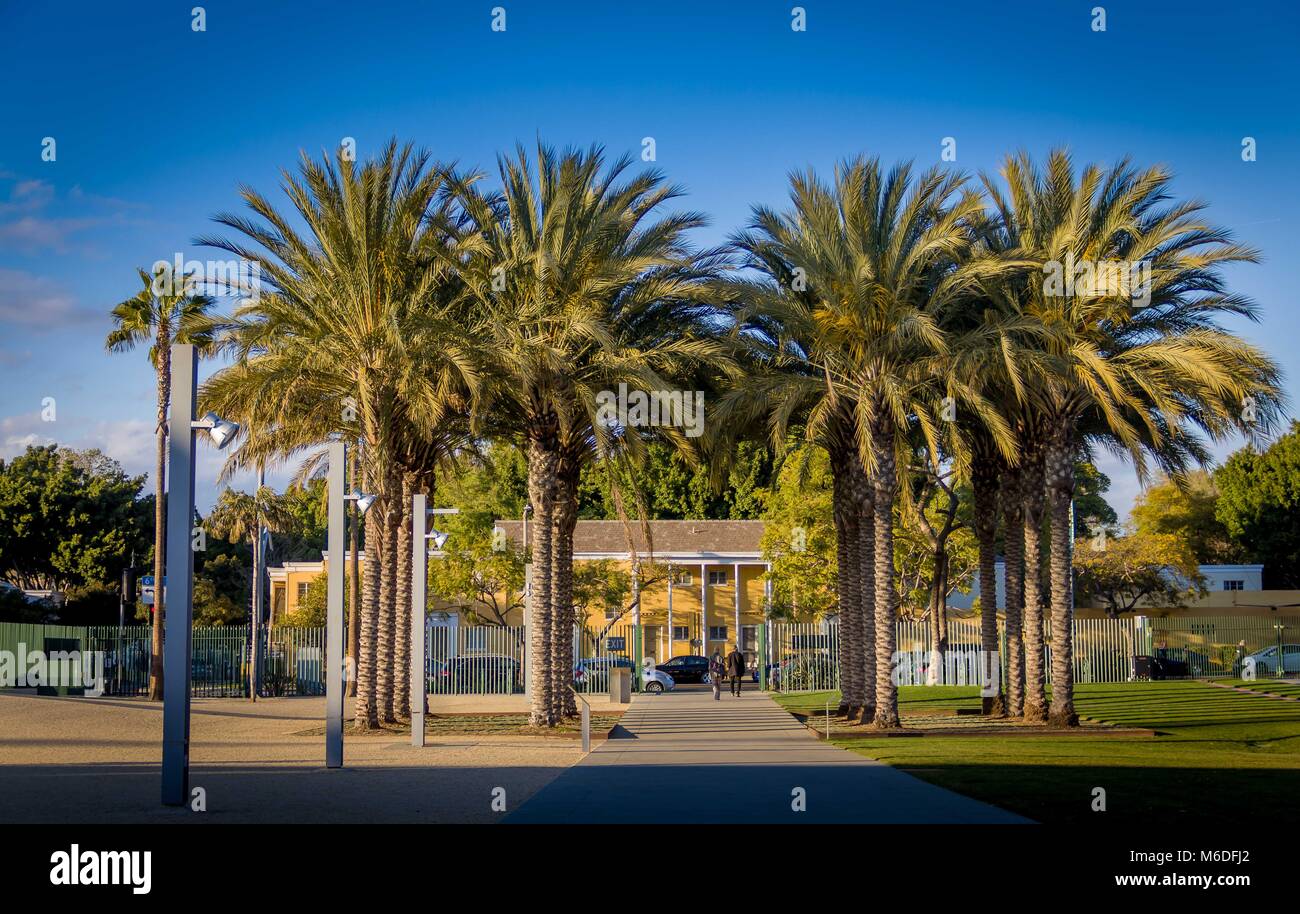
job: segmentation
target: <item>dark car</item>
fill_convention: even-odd
[[[696,682],[701,683],[708,681],[709,661],[708,657],[697,655],[681,655],[670,659],[663,663],[657,664],[657,669],[670,675],[676,683]]]
[[[584,658],[580,659],[574,667],[573,678],[575,685],[584,687],[589,691],[602,691],[608,688],[609,680],[609,669],[614,667],[632,669],[634,665],[629,658],[614,656]]]
[[[438,693],[449,692],[510,693],[522,690],[520,663],[510,656],[485,654],[456,656],[438,664],[437,678],[433,684],[434,691]]]
[[[1133,679],[1154,681],[1170,679],[1187,678],[1191,673],[1188,660],[1177,657],[1161,649],[1156,655],[1137,655],[1133,657]]]

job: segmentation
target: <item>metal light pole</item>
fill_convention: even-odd
[[[425,700],[427,688],[427,575],[428,540],[435,537],[435,545],[440,548],[446,535],[428,531],[427,516],[458,514],[459,508],[427,508],[427,495],[421,493],[412,495],[412,555],[411,576],[410,671],[409,698],[411,722],[411,745],[422,748],[425,744]]]
[[[222,420],[212,412],[196,423],[197,357],[194,345],[174,344],[170,351],[172,374],[169,425],[168,489],[166,508],[166,567],[163,581],[155,581],[155,589],[169,586],[164,603],[164,677],[162,803],[182,807],[189,799],[189,755],[194,546],[191,539],[194,519],[195,430],[206,429],[219,450],[229,444],[238,430],[238,424]]]
[[[253,554],[253,574],[251,608],[251,623],[250,630],[252,647],[250,657],[249,682],[250,700],[256,703],[260,685],[261,626],[263,605],[263,592],[265,572],[265,560],[263,534],[264,530],[259,517],[254,531]],[[261,489],[265,484],[265,476],[264,467],[259,464],[254,499],[254,510],[257,510]]]
[[[195,474],[193,430],[197,383],[197,359],[194,345],[177,344],[171,347],[172,384],[169,423],[169,444],[165,579],[154,583],[158,589],[169,583],[164,621],[164,699],[162,781],[162,801],[165,805],[182,806],[189,800],[189,761],[191,654],[193,599],[192,579],[194,554],[191,542],[194,506],[193,499]]]
[[[327,514],[327,548],[330,559],[327,574],[326,716],[326,768],[340,768],[343,764],[343,708],[345,691],[344,676],[344,609],[345,527],[346,519],[344,507],[346,446],[342,440],[331,440],[328,447]]]

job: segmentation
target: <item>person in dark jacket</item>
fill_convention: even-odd
[[[739,697],[741,693],[741,685],[746,667],[744,654],[737,647],[726,657],[726,665],[731,687],[731,692],[734,697]]]
[[[715,649],[709,664],[709,676],[715,700],[720,700],[720,690],[722,682],[726,674],[724,661],[719,649]]]

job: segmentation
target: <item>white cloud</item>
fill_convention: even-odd
[[[52,280],[20,270],[0,268],[0,323],[14,324],[37,331],[57,329],[70,324],[79,324],[95,320],[103,320],[103,314],[80,306],[72,294]]]

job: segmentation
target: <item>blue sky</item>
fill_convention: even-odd
[[[160,259],[220,257],[189,242],[213,229],[212,214],[237,208],[241,182],[273,194],[280,169],[351,136],[364,156],[393,136],[425,146],[438,158],[490,168],[498,151],[539,136],[556,145],[602,143],[613,152],[640,152],[643,137],[655,138],[658,166],[690,193],[680,205],[710,214],[700,245],[720,243],[756,203],[783,204],[788,170],[810,166],[828,171],[839,158],[863,152],[927,165],[939,160],[943,138],[955,138],[959,169],[992,169],[1007,151],[1068,145],[1080,160],[1164,162],[1176,172],[1178,193],[1209,200],[1212,218],[1264,252],[1264,264],[1232,270],[1231,282],[1265,308],[1262,325],[1237,328],[1282,361],[1291,398],[1300,403],[1300,324],[1295,299],[1296,221],[1300,128],[1294,60],[1300,17],[1292,3],[1038,2],[900,4],[805,2],[807,31],[791,30],[791,2],[617,4],[532,2],[310,4],[209,2],[204,32],[192,31],[191,3],[21,5],[0,1],[0,84],[5,97],[0,127],[0,456],[10,457],[35,440],[102,447],[135,473],[149,472],[155,384],[144,354],[105,355],[109,307],[136,291],[135,269]],[[197,476],[200,509],[216,498],[217,455],[205,448]],[[1111,501],[1123,514],[1138,488],[1130,472],[1103,460],[1114,481]],[[1242,162],[1242,138],[1255,137],[1258,160]],[[506,31],[491,30],[493,6],[506,9]],[[1094,32],[1092,7],[1105,5],[1106,31]],[[56,422],[41,421],[46,396],[57,400]],[[55,162],[41,161],[43,138],[57,141]]]

